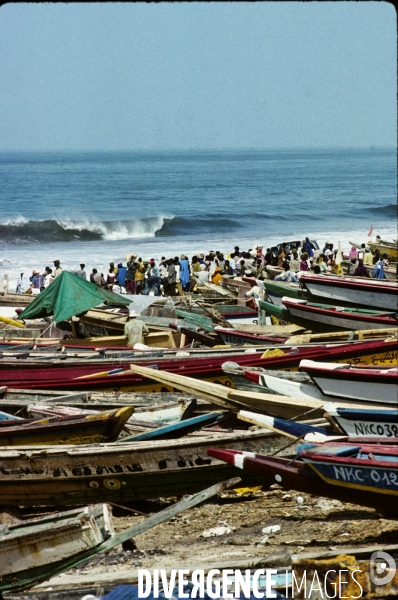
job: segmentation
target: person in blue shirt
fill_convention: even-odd
[[[126,274],[127,270],[126,267],[124,267],[122,263],[118,263],[118,269],[116,277],[116,283],[120,286],[124,288],[125,288],[126,284]]]
[[[314,252],[313,247],[308,237],[305,238],[304,251],[307,252],[309,257],[311,258],[314,256]]]

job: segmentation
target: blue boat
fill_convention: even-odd
[[[398,445],[382,445],[375,443],[353,445],[348,443],[338,443],[328,442],[322,445],[310,444],[303,444],[298,447],[297,452],[300,457],[327,483],[339,486],[398,496]]]
[[[122,443],[136,441],[160,440],[169,439],[177,439],[186,435],[203,427],[213,425],[226,417],[224,412],[216,411],[181,421],[180,422],[150,430],[150,431],[126,437],[120,438],[116,441]]]

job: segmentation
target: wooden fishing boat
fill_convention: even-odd
[[[249,291],[252,286],[245,281],[237,277],[223,276],[221,287],[231,292],[235,295]]]
[[[298,300],[286,297],[282,297],[282,303],[289,313],[288,321],[292,322],[320,332],[340,330],[371,330],[379,328],[384,329],[396,326],[398,322],[396,312],[392,312],[378,311],[366,309],[342,307],[325,304],[312,303],[305,300]]]
[[[370,247],[372,253],[374,254],[378,248],[382,257],[384,253],[388,255],[390,259],[398,259],[398,243],[374,242],[368,242],[368,246]]]
[[[130,362],[111,361],[106,363],[95,364],[91,361],[84,361],[67,364],[55,362],[47,365],[40,365],[22,361],[6,365],[0,361],[0,384],[13,388],[65,390],[98,390],[173,391],[172,386],[158,386],[149,379],[138,376],[131,372]],[[268,368],[296,370],[303,359],[342,362],[347,363],[395,365],[397,360],[398,340],[377,340],[342,344],[291,348],[284,346],[276,348],[271,346],[265,353],[257,353],[254,346],[249,352],[234,355],[233,361],[242,366],[251,366]],[[181,373],[190,377],[218,382],[234,387],[230,378],[223,371],[222,367],[226,356],[206,356],[202,358],[190,358],[165,360],[161,358],[150,361],[135,361],[136,365],[150,366],[154,369],[159,369],[176,374]]]
[[[256,432],[245,431],[189,437],[178,440],[126,442],[80,446],[5,447],[0,449],[0,477],[1,485],[0,506],[72,506],[88,504],[93,500],[97,502],[120,502],[180,495],[200,490],[206,485],[219,482],[236,473],[235,469],[227,468],[222,462],[210,459],[206,452],[209,447],[225,448],[233,446],[239,449],[255,452],[268,452],[282,444],[282,438],[264,430]],[[259,480],[250,478],[247,483],[257,484]]]
[[[50,343],[54,343],[57,340],[62,340],[65,336],[70,335],[70,328],[67,329],[68,326],[63,325],[59,327],[54,323],[51,324],[41,319],[26,322],[25,326],[21,327],[9,325],[0,322],[0,338],[1,342],[9,342],[20,341],[25,344],[34,341],[38,338],[44,340],[48,339]]]
[[[4,306],[19,307],[25,307],[33,301],[36,296],[31,294],[24,294],[8,293],[4,294],[0,294],[0,307]]]
[[[57,528],[57,522],[63,519],[53,515],[46,517],[48,523],[42,522],[43,529],[47,528],[47,538],[44,545],[37,543],[40,536],[30,533],[36,527],[33,520],[29,521],[24,525],[18,524],[10,536],[17,534],[21,530],[22,538],[18,544],[19,553],[23,556],[23,560],[19,561],[19,569],[3,574],[0,570],[0,593],[23,591],[85,562],[92,557],[123,543],[176,515],[205,501],[216,494],[239,484],[241,478],[235,478],[212,486],[192,496],[185,498],[161,511],[117,533],[113,531],[110,508],[102,509],[102,518],[100,507],[88,507],[74,512],[78,515],[82,513],[94,518],[98,522],[97,529],[90,523],[93,532],[90,540],[87,525],[87,517],[79,519],[82,525],[81,527],[77,521],[74,527],[81,530],[81,536],[86,542],[86,547],[80,542],[81,549],[77,554],[73,553],[79,543],[78,537],[72,525],[70,533],[66,529],[64,537],[60,536],[60,540],[66,544],[66,549],[61,542],[54,548],[52,544],[53,536],[50,530],[52,524]],[[2,559],[0,563],[0,569],[10,569],[10,556],[7,561]],[[26,542],[27,550],[24,545],[25,537],[22,530],[25,525],[27,538]],[[68,513],[73,518],[74,511],[68,512],[65,519],[68,519]],[[93,543],[97,532],[97,543]],[[7,538],[3,541],[7,546]],[[27,560],[26,554],[31,555]],[[33,552],[29,551],[29,544]]]
[[[398,492],[398,445],[363,444],[337,443],[329,443],[322,444],[303,444],[296,450],[299,455],[326,483],[344,488],[358,490],[364,493],[369,492],[377,492],[384,498],[388,495],[393,496],[397,502]]]
[[[2,527],[0,542],[0,578],[12,575],[17,577],[17,574],[30,569],[40,567],[44,564],[49,565],[73,557],[98,545],[114,535],[111,507],[105,503],[92,506],[65,511],[8,525]]]
[[[313,301],[315,297],[306,290],[298,283],[277,282],[269,280],[256,280],[256,285],[265,290],[269,301],[283,309],[282,298],[284,297],[288,297],[293,299]]]
[[[311,360],[303,360],[300,364],[300,369],[309,374],[314,383],[322,392],[326,396],[333,396],[341,399],[345,399],[349,398],[361,401],[375,401],[396,406],[397,402],[398,367],[384,369],[376,368],[357,368],[349,364],[327,363],[321,363]]]
[[[227,357],[232,357],[235,362],[243,366],[252,366],[277,369],[296,369],[301,359],[318,359],[324,361],[340,361],[364,364],[395,366],[397,358],[398,340],[394,339],[348,342],[341,342],[334,344],[312,344],[305,346],[288,345],[274,346],[253,347],[229,353],[218,352],[210,349],[201,357],[181,352],[170,358],[168,356],[156,358],[137,357],[133,363],[145,365],[171,372],[182,372],[193,377],[218,379],[223,373],[221,367]],[[42,390],[49,387],[43,383],[51,381],[77,380],[74,389],[88,389],[84,385],[86,376],[102,378],[105,382],[106,378],[119,381],[127,381],[131,374],[123,372],[130,369],[131,360],[122,358],[116,359],[90,360],[30,361],[26,360],[10,361],[0,361],[0,385],[9,385],[9,387],[18,387],[18,381],[33,382],[31,387],[40,389],[39,381],[43,382]],[[112,383],[104,387],[118,386]],[[21,384],[20,388],[30,386]],[[117,373],[118,368],[122,371]]]
[[[271,375],[272,371],[268,372],[256,371],[248,369],[244,369],[244,376],[250,381],[264,387],[264,391],[269,390],[277,394],[299,398],[312,398],[326,402],[341,402],[341,398],[328,396],[322,393],[308,375],[308,381],[293,381],[275,376]]]
[[[348,488],[330,484],[325,481],[300,458],[294,460],[286,458],[265,456],[258,453],[250,453],[229,449],[223,450],[211,448],[207,451],[210,456],[263,478],[264,484],[270,485],[276,483],[289,490],[295,490],[306,493],[339,500],[373,508],[397,515],[397,500],[395,495],[380,494],[375,490],[360,490],[353,487]]]
[[[98,308],[94,309],[91,309],[81,314],[76,316],[80,322],[84,324],[86,330],[91,336],[96,335],[102,336],[111,335],[120,335],[124,333],[124,327],[129,318],[128,312],[121,309],[103,309]]]
[[[363,408],[344,408],[330,403],[325,405],[326,417],[333,425],[352,437],[358,436],[379,437],[385,437],[391,439],[398,439],[398,410],[386,408],[371,408],[367,409]]]
[[[143,407],[134,407],[134,411],[133,416],[129,417],[126,423],[133,425],[139,423],[146,423],[155,426],[163,426],[172,425],[191,418],[193,412],[196,407],[196,399],[191,399],[172,402]],[[98,414],[98,411],[68,406],[55,402],[51,405],[39,404],[28,404],[25,411],[33,418],[41,418],[55,416],[63,416],[83,414]],[[88,405],[86,400],[85,406]]]
[[[258,311],[252,309],[252,308],[235,304],[213,304],[211,307],[206,304],[199,302],[191,306],[183,305],[175,307],[178,309],[195,314],[204,314],[202,315],[210,314],[214,311],[218,312],[225,320],[232,321],[246,322],[251,323],[251,319],[258,319]]]
[[[290,299],[283,297],[283,303],[284,309],[269,302],[259,300],[260,308],[268,312],[279,320],[296,324],[308,329],[324,333],[328,333],[350,329],[358,331],[374,331],[378,328],[384,330],[395,327],[396,321],[396,313],[390,313],[374,311],[368,311],[365,309],[354,309],[346,307],[334,307],[330,305],[322,304],[309,303],[305,301]]]
[[[134,410],[132,406],[92,415],[85,415],[53,416],[38,420],[34,418],[20,421],[0,420],[0,446],[23,446],[78,444],[90,444],[100,442],[115,441]]]
[[[379,280],[361,280],[353,278],[344,278],[333,276],[320,276],[309,274],[303,274],[300,279],[300,283],[304,284],[306,288],[311,294],[320,296],[336,301],[345,301],[373,309],[377,308],[390,311],[396,311],[398,304],[398,283],[394,282]]]

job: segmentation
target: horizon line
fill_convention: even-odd
[[[367,150],[371,151],[378,150],[393,150],[397,151],[398,146],[388,145],[369,144],[358,146],[351,145],[343,146],[286,146],[254,147],[216,147],[212,148],[200,147],[188,147],[184,148],[180,147],[170,148],[114,148],[110,149],[102,148],[38,148],[32,149],[16,148],[0,148],[0,153],[24,153],[53,152],[68,153],[72,152],[89,153],[110,152],[108,153],[125,152],[247,152],[270,151],[327,150]]]

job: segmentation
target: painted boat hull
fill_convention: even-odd
[[[394,409],[349,409],[327,404],[325,409],[332,420],[336,422],[340,428],[350,436],[378,436],[398,440],[398,410]]]
[[[368,242],[368,245],[373,253],[375,253],[376,249],[380,249],[380,254],[382,255],[385,253],[389,255],[390,259],[393,258],[397,259],[398,257],[398,245],[396,244],[385,244],[372,242]]]
[[[124,407],[124,408],[95,415],[82,417],[79,415],[67,417],[54,417],[41,420],[32,419],[21,421],[0,421],[0,446],[33,446],[40,445],[90,444],[105,441],[112,441],[116,440],[123,427],[133,412],[134,407]]]
[[[334,301],[344,301],[367,307],[371,309],[379,308],[383,310],[396,311],[398,304],[398,283],[378,281],[374,280],[360,281],[356,279],[334,277],[329,276],[302,275],[301,282],[311,294],[328,298]]]
[[[323,445],[303,444],[297,450],[299,455],[326,483],[351,489],[355,489],[364,492],[370,491],[379,493],[384,497],[388,495],[398,498],[398,446],[391,446],[384,454],[377,445],[363,445],[355,446],[348,444],[327,444]],[[354,452],[352,456],[345,455],[352,447]],[[398,515],[398,502],[396,510]]]
[[[313,398],[327,402],[338,402],[342,399],[338,397],[332,397],[324,395],[314,384],[291,381],[268,375],[258,372],[245,371],[245,376],[250,380],[258,379],[259,384],[266,388],[267,388],[280,395],[301,398]]]
[[[315,296],[312,294],[299,283],[289,283],[281,281],[260,280],[256,280],[256,283],[259,287],[264,289],[270,302],[276,306],[283,308],[282,298],[285,297],[296,300],[305,300],[309,302],[322,302],[323,298],[320,296]],[[350,302],[340,302],[345,306],[355,306],[357,305]]]
[[[374,491],[366,491],[335,486],[327,483],[320,477],[307,465],[299,459],[294,461],[281,457],[269,457],[257,453],[250,454],[233,450],[221,451],[217,449],[209,449],[208,454],[213,457],[227,462],[262,478],[265,484],[270,485],[277,483],[288,490],[294,490],[310,494],[352,503],[377,509],[396,515],[397,511],[396,497],[380,494]]]
[[[344,308],[337,310],[331,305],[320,306],[310,305],[300,302],[295,302],[285,297],[282,300],[283,304],[290,314],[292,322],[306,323],[310,329],[317,330],[323,332],[338,330],[361,330],[384,329],[397,326],[396,312],[390,315],[386,315],[382,313],[374,315],[370,314],[353,312]]]
[[[315,361],[304,360],[300,364],[300,369],[305,371],[324,395],[328,397],[332,396],[342,399],[354,399],[358,401],[375,402],[379,402],[385,404],[397,405],[397,395],[398,373],[396,369],[356,369],[347,365],[345,369],[342,365],[331,363],[327,365],[323,365]]]
[[[8,293],[0,296],[0,307],[3,306],[22,307],[26,306],[32,302],[37,296],[30,294],[24,294]]]
[[[264,432],[241,432],[237,434],[213,435],[201,438],[165,441],[107,444],[99,444],[83,447],[7,448],[0,449],[0,471],[1,483],[0,506],[65,506],[82,505],[93,502],[120,502],[188,494],[200,490],[207,486],[237,475],[237,470],[207,456],[207,449],[211,447],[225,448],[231,445],[243,450],[267,452],[284,443],[284,438]],[[249,476],[245,484],[258,484],[258,479]]]
[[[0,385],[6,385],[11,388],[29,389],[76,390],[151,391],[173,391],[172,386],[159,385],[149,379],[143,378],[131,372],[129,362],[111,360],[104,363],[93,364],[93,361],[64,363],[54,363],[43,366],[36,363],[21,361],[12,364],[0,363]],[[275,349],[271,347],[269,353],[251,352],[234,355],[233,359],[238,365],[280,369],[297,370],[300,361],[304,359],[350,363],[395,366],[398,358],[398,340],[387,341],[378,340],[352,343],[344,343],[333,346],[324,345],[320,346],[300,347],[291,349],[285,346]],[[142,360],[135,363],[190,377],[221,383],[234,387],[230,378],[223,373],[222,366],[225,361],[225,356],[206,357],[201,358]],[[124,371],[110,375],[104,375],[104,368],[111,370],[117,367]]]

